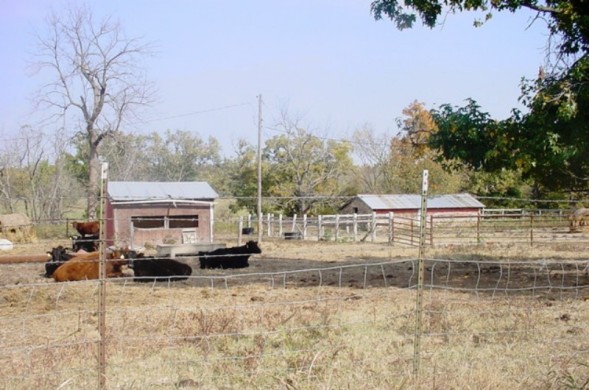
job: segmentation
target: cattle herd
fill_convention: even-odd
[[[47,252],[48,259],[45,265],[45,277],[52,278],[57,282],[86,280],[99,278],[99,238],[100,226],[98,222],[73,222],[72,225],[80,235],[70,237],[72,241],[72,250],[60,246],[56,247]],[[139,282],[168,281],[186,280],[192,273],[192,268],[187,264],[171,258],[147,256],[134,250],[115,248],[108,248],[105,264],[105,273],[108,278],[125,276],[125,268],[133,270],[133,280]],[[199,261],[201,269],[218,268],[226,269],[235,268],[244,268],[249,266],[249,257],[253,254],[260,254],[261,250],[256,241],[249,241],[245,245],[229,248],[222,248],[207,252],[198,252]]]

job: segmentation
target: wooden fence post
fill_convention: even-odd
[[[322,216],[320,215],[318,215],[317,227],[317,231],[318,241],[320,241],[322,237]]]
[[[534,223],[534,215],[532,214],[530,214],[530,246],[533,246],[534,236],[533,237]]]
[[[242,241],[243,223],[243,217],[241,216],[239,217],[238,228],[238,241],[237,245],[240,246],[242,245]]]
[[[391,244],[392,244],[394,239],[393,222],[393,212],[389,212],[388,215],[388,243]]]
[[[356,242],[357,242],[358,238],[358,218],[357,213],[354,213],[353,216],[353,241]]]
[[[279,214],[279,223],[278,221],[279,227],[279,232],[278,236],[281,237],[283,236],[283,215],[281,214]]]
[[[340,215],[338,214],[335,219],[335,230],[334,241],[337,242],[339,241],[339,227]]]
[[[414,227],[414,219],[412,218],[410,218],[410,244],[413,245],[413,241]]]
[[[432,215],[434,214],[430,215],[430,246],[432,246],[433,248],[434,240],[434,215]]]
[[[303,217],[303,233],[302,231],[303,236],[303,240],[306,239],[307,235],[307,214],[304,214]]]
[[[374,242],[376,238],[376,231],[377,227],[376,222],[376,213],[374,212],[373,211],[372,216],[371,225],[372,223],[371,230],[371,241]]]
[[[479,213],[477,216],[477,227],[476,231],[477,235],[477,244],[479,244],[481,243],[480,232],[481,216]]]
[[[272,218],[273,214],[269,213],[267,215],[267,233],[268,237],[272,237]]]

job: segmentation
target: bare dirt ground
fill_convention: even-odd
[[[364,288],[370,286],[395,286],[403,288],[414,286],[417,280],[417,261],[420,249],[415,246],[382,243],[360,242],[341,243],[318,241],[267,239],[260,245],[263,252],[250,258],[250,267],[236,270],[203,270],[199,268],[198,258],[193,256],[183,256],[176,258],[190,265],[193,271],[191,280],[182,283],[195,286],[216,284],[253,283],[293,285],[300,286],[339,286]],[[425,247],[423,257],[427,260],[425,264],[425,283],[433,286],[452,287],[479,290],[529,288],[533,290],[546,285],[552,286],[573,287],[589,283],[587,268],[589,259],[584,243],[569,242],[533,247],[526,245],[450,245],[438,247]],[[0,265],[0,285],[52,282],[43,277],[44,263]],[[39,255],[41,259],[44,253],[59,244],[67,246],[69,241],[41,240],[35,243],[17,246],[11,253],[0,256],[0,263],[26,255]],[[236,246],[236,239],[220,240],[228,246]],[[242,275],[252,275],[248,279]]]

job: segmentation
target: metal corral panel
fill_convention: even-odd
[[[207,182],[120,182],[114,181],[108,183],[108,194],[112,201],[118,202],[144,200],[186,200],[203,199],[212,200],[218,198],[218,194],[213,189]]]
[[[361,194],[357,196],[373,210],[396,210],[419,209],[421,206],[421,196],[412,194],[382,195],[371,195]],[[484,208],[485,206],[470,194],[464,193],[462,194],[457,194],[443,195],[428,197],[427,204],[428,208],[442,209],[469,208]]]

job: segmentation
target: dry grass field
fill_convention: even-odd
[[[240,270],[200,270],[195,258],[182,258],[194,268],[192,278],[182,282],[138,283],[126,278],[106,282],[105,379],[107,389],[423,389],[589,389],[589,258],[584,244],[569,243],[530,248],[525,245],[450,246],[426,249],[425,284],[421,314],[416,313],[417,248],[379,243],[346,243],[273,240],[262,243],[263,253],[250,259],[251,267]],[[43,277],[43,264],[0,264],[0,389],[82,389],[99,387],[99,283],[95,281],[56,283]],[[43,253],[59,242],[39,242],[14,249],[13,255]],[[415,356],[416,315],[422,316],[419,353]]]

